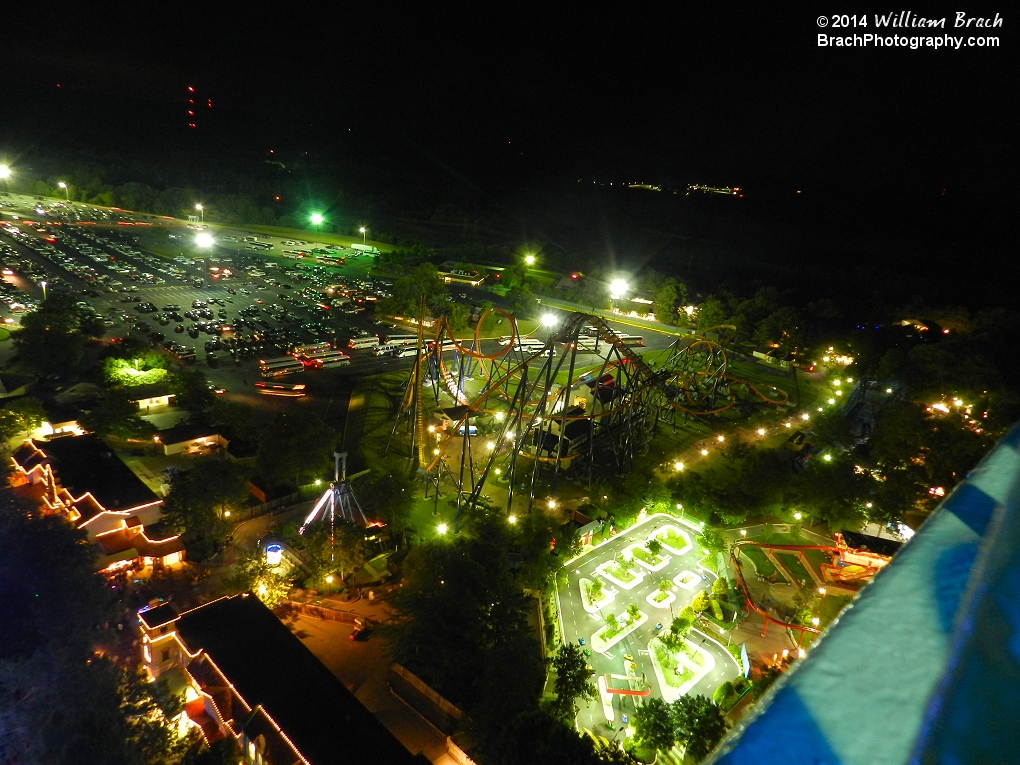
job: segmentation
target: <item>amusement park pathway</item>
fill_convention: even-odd
[[[421,752],[435,765],[457,765],[447,752],[445,736],[425,722],[391,693],[387,683],[389,662],[387,646],[378,636],[372,636],[366,641],[352,641],[348,639],[352,629],[352,625],[298,616],[289,627],[302,641],[386,728],[413,754]],[[365,605],[363,600],[361,606],[368,611],[375,607]]]

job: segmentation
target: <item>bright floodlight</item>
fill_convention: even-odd
[[[195,210],[198,211],[203,211],[203,209],[204,209],[202,204],[195,204]]]
[[[314,213],[310,216],[310,220],[313,225],[318,226],[324,222],[324,218],[322,214],[318,213]]]
[[[543,325],[546,327],[552,327],[556,325],[558,321],[556,315],[549,313],[543,315],[541,320]]]
[[[438,534],[443,535],[447,532],[448,528],[447,523],[440,523],[437,527]]]
[[[0,164],[0,179],[6,179],[10,178],[12,174],[12,170],[9,166],[4,164]]]
[[[360,227],[359,230],[360,233],[365,234],[366,232],[366,228],[364,227]]]
[[[205,248],[210,248],[215,244],[213,236],[207,233],[202,232],[197,234],[195,238],[195,243],[198,247]]]
[[[614,279],[610,284],[610,294],[613,299],[621,298],[628,290],[628,285],[626,281],[622,279]]]
[[[535,264],[536,260],[535,256],[531,254],[525,255],[524,261],[526,265],[531,266]]]
[[[61,181],[62,182],[58,182],[58,187],[62,189],[66,189],[67,188],[67,184],[66,183]]]

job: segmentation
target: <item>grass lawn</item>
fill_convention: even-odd
[[[675,657],[672,653],[665,649],[660,643],[656,643],[654,648],[658,662],[662,670],[664,678],[671,687],[678,688],[685,682],[693,677],[693,672],[685,667],[680,667]]]
[[[612,576],[620,580],[620,581],[628,583],[634,580],[636,577],[628,571],[621,569],[617,564],[607,569],[607,572]]]
[[[652,598],[655,602],[660,603],[669,597],[670,593],[667,591],[661,591]]]
[[[787,568],[796,580],[803,582],[805,586],[812,587],[813,581],[810,575],[794,554],[788,553],[776,552],[775,555]]]
[[[0,327],[0,342],[7,340],[10,336],[10,332],[6,329]]]
[[[652,566],[657,565],[662,562],[662,558],[652,554],[645,549],[640,547],[632,549],[632,553],[633,557],[637,558]]]
[[[826,595],[821,601],[818,611],[819,618],[822,626],[826,626],[833,621],[840,612],[852,599],[850,596],[838,595]]]
[[[761,549],[751,546],[744,546],[740,548],[743,554],[753,562],[759,574],[770,580],[775,575],[775,581],[785,581],[785,576],[775,568]]]
[[[704,660],[700,652],[696,650],[688,643],[684,643],[682,649],[685,654],[691,661],[700,666],[703,666]]]
[[[814,568],[817,574],[821,577],[821,565],[827,563],[831,563],[830,557],[827,554],[820,550],[805,550],[804,553],[805,557]]]
[[[687,541],[685,538],[672,529],[668,529],[666,533],[659,534],[657,538],[661,540],[664,543],[676,549],[681,549],[686,545]]]
[[[772,532],[762,536],[760,540],[756,538],[756,540],[779,545],[812,545],[816,543],[798,534]]]

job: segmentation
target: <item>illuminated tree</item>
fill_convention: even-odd
[[[676,730],[670,705],[658,697],[651,697],[640,707],[634,713],[634,723],[635,735],[639,741],[659,751],[668,752],[674,745],[677,739]]]
[[[694,596],[691,607],[695,613],[703,613],[709,606],[709,598],[705,590],[701,590]]]
[[[19,357],[24,364],[42,374],[59,374],[76,370],[83,363],[86,344],[90,337],[101,337],[105,329],[104,325],[90,313],[74,305],[75,295],[55,293],[35,310],[24,315],[21,320],[21,327],[11,335],[19,349]]]
[[[673,720],[676,739],[684,744],[686,756],[696,763],[701,762],[715,747],[728,729],[721,710],[711,699],[700,696],[682,696],[671,705],[671,715]]]
[[[0,411],[0,438],[9,439],[24,432],[40,427],[45,420],[45,412],[40,401],[31,397],[19,397],[7,401]]]
[[[587,665],[586,659],[579,646],[573,643],[564,643],[552,660],[552,666],[555,672],[554,688],[557,698],[553,708],[557,716],[563,719],[573,719],[577,713],[577,703],[579,699],[588,702],[596,701],[599,693],[591,679],[592,674]]]
[[[156,428],[149,422],[141,418],[137,404],[131,401],[127,393],[119,390],[107,390],[100,399],[92,404],[91,408],[79,415],[78,422],[83,429],[103,436],[112,436],[123,438],[148,439],[156,432]]]
[[[275,607],[288,595],[293,585],[293,577],[289,574],[281,571],[267,562],[265,551],[260,545],[244,552],[237,560],[226,582],[238,592],[252,592],[270,608]]]

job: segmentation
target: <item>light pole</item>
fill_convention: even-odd
[[[196,211],[200,212],[200,216],[201,222],[205,223],[204,222],[204,208],[202,204],[196,204],[195,207]]]
[[[363,237],[363,245],[368,243],[367,242],[367,231],[366,227],[360,227],[358,232],[362,233]]]
[[[549,341],[552,337],[553,329],[558,322],[557,316],[551,313],[547,313],[542,316],[541,321],[542,325],[546,327],[549,331]]]
[[[65,192],[65,199],[69,202],[69,191],[68,184],[62,181],[58,183],[58,187],[62,188]]]
[[[47,298],[47,282],[45,281],[41,281],[40,284],[41,287],[43,292],[43,301],[45,302]]]
[[[622,299],[629,289],[629,286],[625,280],[617,278],[611,281],[610,285],[610,296],[611,300],[616,301]],[[620,309],[616,308],[617,312]]]

